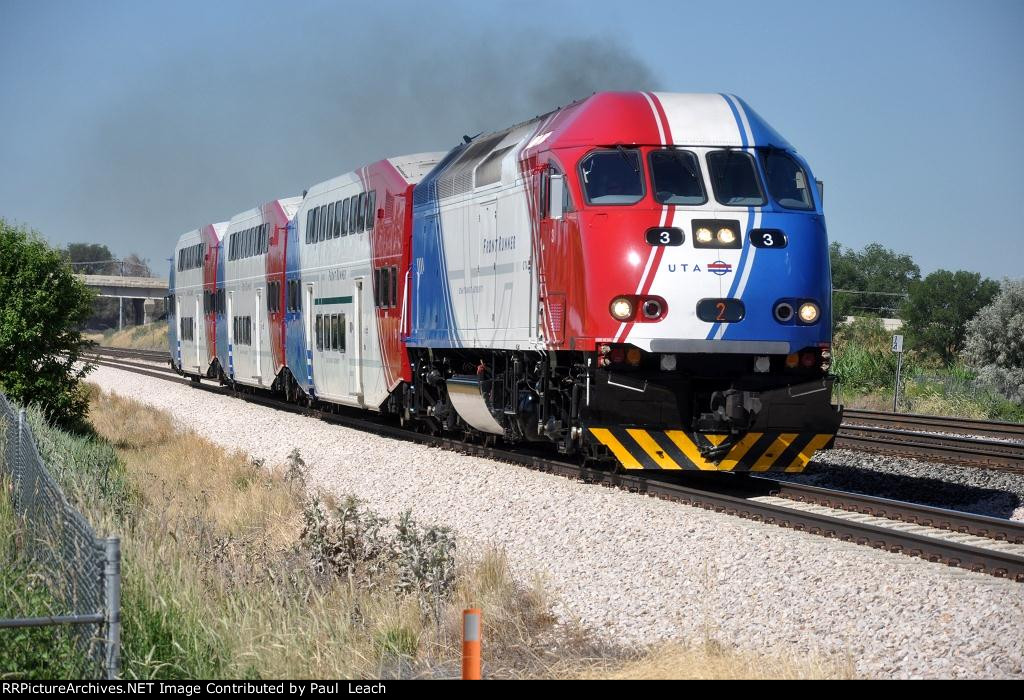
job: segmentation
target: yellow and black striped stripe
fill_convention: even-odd
[[[733,445],[726,455],[718,462],[706,460],[701,454],[701,447],[716,446],[726,440],[726,435],[692,433],[680,430],[657,431],[632,428],[610,428],[590,427],[589,431],[592,437],[605,446],[625,469],[671,470],[748,471],[758,472],[771,471],[802,472],[815,452],[829,444],[834,437],[830,434],[763,432],[749,432]]]

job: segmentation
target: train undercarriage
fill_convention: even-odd
[[[816,450],[830,448],[841,421],[841,409],[831,404],[832,379],[827,373],[829,350],[814,347],[786,356],[648,353],[632,346],[606,345],[596,353],[573,351],[502,351],[409,349],[413,376],[379,408],[382,414],[395,416],[403,423],[426,431],[474,441],[551,444],[562,454],[580,456],[594,463],[630,469],[725,471],[802,471]],[[268,390],[290,402],[330,410],[337,408],[307,395],[285,367]],[[263,391],[232,382],[214,360],[206,376],[241,391]]]
[[[831,446],[841,419],[841,410],[831,404],[832,379],[827,375],[828,349],[812,348],[786,356],[714,355],[669,355],[644,352],[635,347],[606,345],[597,352],[524,352],[412,349],[413,382],[406,386],[401,409],[404,419],[422,423],[439,432],[498,436],[509,442],[553,442],[559,452],[601,462],[616,462],[626,469],[689,469],[727,471],[803,470],[814,451]]]

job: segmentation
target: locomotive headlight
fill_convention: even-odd
[[[610,311],[613,317],[620,321],[624,321],[630,318],[633,314],[633,305],[631,301],[624,297],[620,297],[613,300],[610,307]]]
[[[696,240],[701,243],[710,243],[713,239],[713,233],[709,228],[701,227],[696,230],[695,235]]]
[[[805,302],[799,306],[798,314],[801,321],[808,324],[813,323],[818,320],[820,313],[818,306],[812,302]]]
[[[734,243],[736,239],[736,234],[730,228],[722,228],[718,230],[717,235],[718,240],[721,244],[730,245]]]
[[[677,366],[677,359],[675,354],[662,354],[660,357],[660,368],[664,371],[674,371]]]

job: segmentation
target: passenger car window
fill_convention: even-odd
[[[369,232],[373,230],[376,218],[376,211],[375,207],[376,191],[370,191],[367,196],[367,215],[366,227]]]

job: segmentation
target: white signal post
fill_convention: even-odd
[[[895,382],[894,395],[893,412],[898,412],[898,401],[899,393],[903,351],[903,345],[904,335],[894,335],[892,339],[892,351],[898,355],[898,359]]]

